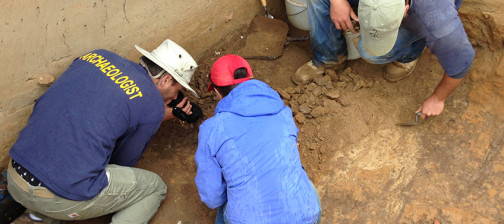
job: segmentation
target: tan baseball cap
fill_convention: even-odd
[[[404,14],[405,8],[405,0],[359,0],[358,13],[360,28],[360,33],[364,47],[364,48],[369,55],[376,56],[382,56],[389,52],[393,47],[397,39],[399,27],[400,27]]]
[[[166,39],[162,44],[151,52],[145,50],[136,45],[135,46],[138,51],[145,56],[158,65],[166,71],[179,83],[185,88],[194,94],[194,96],[198,97],[197,93],[188,85],[198,65],[189,53],[183,48],[174,42],[168,39]]]

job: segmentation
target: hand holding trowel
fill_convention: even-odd
[[[420,115],[421,117],[422,112],[420,111],[416,113],[415,120],[414,122],[397,123],[396,124],[396,125],[401,126],[413,126],[417,124],[418,123],[418,119]]]

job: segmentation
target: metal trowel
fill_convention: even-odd
[[[271,14],[269,14],[267,7],[267,0],[261,0],[261,3],[264,8],[265,12],[265,16],[271,19],[275,19],[274,18]]]
[[[419,117],[422,113],[421,111],[417,113],[416,112],[415,121],[416,122],[404,123],[396,123],[396,125],[401,126],[413,126],[417,124],[418,123],[418,119]]]

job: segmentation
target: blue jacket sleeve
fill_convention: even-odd
[[[196,185],[201,199],[209,208],[214,209],[226,203],[227,199],[226,190],[227,186],[221,171],[221,167],[218,162],[215,153],[218,149],[218,145],[215,141],[213,130],[203,123],[200,128],[198,139],[198,148],[195,157],[197,168],[197,173],[195,179]]]
[[[133,167],[140,159],[144,151],[147,147],[152,137],[156,132],[160,125],[160,123],[139,123],[136,127],[132,127],[122,136],[118,139],[110,160],[109,163],[118,165],[125,166]]]

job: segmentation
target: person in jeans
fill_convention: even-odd
[[[314,58],[299,68],[292,77],[294,82],[300,83],[316,75],[324,72],[325,68],[341,68],[346,60],[347,44],[342,32],[348,30],[355,32],[352,20],[360,22],[360,39],[357,47],[362,58],[369,63],[378,64],[387,64],[383,75],[386,80],[397,81],[409,76],[412,72],[423,49],[427,46],[436,57],[444,70],[444,75],[432,94],[422,104],[416,112],[422,112],[422,118],[429,116],[436,116],[442,113],[445,100],[462,81],[471,66],[475,53],[469,41],[457,12],[461,4],[461,0],[359,0],[309,0],[308,5],[311,43],[314,54]],[[358,16],[354,12],[352,7],[358,7]]]
[[[161,178],[153,172],[133,167],[138,161],[163,120],[173,118],[172,109],[166,105],[177,97],[179,91],[185,88],[196,94],[188,84],[197,66],[193,58],[181,47],[170,40],[166,40],[156,49],[150,53],[136,46],[143,55],[139,64],[106,50],[95,50],[75,59],[69,67],[37,101],[27,124],[10,150],[11,161],[8,170],[8,188],[13,198],[46,223],[59,223],[63,220],[83,220],[113,213],[112,223],[147,223],[154,215],[166,195],[167,187]],[[191,107],[186,98],[177,105],[187,113],[191,114]]]
[[[195,182],[202,201],[211,209],[219,208],[215,223],[242,223],[307,224],[320,223],[321,209],[317,191],[311,182],[302,166],[297,146],[297,138],[298,130],[293,119],[291,109],[284,104],[278,93],[262,81],[249,79],[253,77],[252,69],[246,60],[236,55],[225,55],[217,60],[212,66],[208,91],[213,91],[220,100],[215,110],[215,115],[207,120],[200,126],[198,147],[195,157],[197,168]]]

